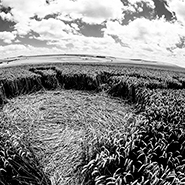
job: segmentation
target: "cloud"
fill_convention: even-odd
[[[114,3],[112,3],[112,0],[100,0],[102,1],[97,0],[91,1],[83,0],[79,0],[79,4],[75,5],[78,7],[82,6],[81,7],[77,13],[77,14],[81,14],[83,16],[82,18],[84,22],[90,23],[94,23],[101,24],[103,21],[113,19],[121,19],[123,15],[122,14],[122,10],[123,4],[119,1],[121,0],[114,0]]]
[[[71,23],[71,27],[78,31],[80,30],[78,24],[74,23]]]
[[[3,40],[3,42],[8,44],[12,43],[12,42],[16,37],[16,32],[12,32],[2,31],[4,32],[0,32],[0,40]]]
[[[71,35],[78,34],[78,27],[76,24],[72,24],[73,27],[72,27],[69,25],[64,23],[63,21],[54,19],[55,18],[50,18],[46,20],[44,19],[40,21],[32,20],[30,23],[29,29],[40,35],[37,39],[42,40],[61,40],[61,39],[66,37],[70,37]]]
[[[17,39],[13,42],[16,43],[21,43],[21,41]]]
[[[63,52],[61,50],[54,47],[50,49],[45,47],[39,47],[39,48],[28,45],[16,44],[12,44],[10,45],[4,46],[0,46],[0,52],[1,54],[0,58],[4,58],[16,56],[25,55],[31,55],[44,54],[42,53],[46,54],[57,53]]]
[[[168,2],[170,9],[174,12],[175,12],[177,19],[177,20],[181,22],[185,25],[185,1],[181,0],[168,0]]]
[[[50,53],[60,52],[101,54],[117,56],[128,58],[139,58],[155,60],[174,61],[182,61],[185,54],[184,50],[185,36],[184,28],[185,24],[184,1],[178,0],[168,0],[169,12],[175,12],[178,21],[167,21],[163,18],[150,20],[142,17],[152,18],[151,11],[155,10],[154,0],[126,0],[128,1],[120,0],[95,0],[78,0],[74,1],[70,0],[58,0],[50,1],[48,5],[45,0],[2,0],[2,5],[6,7],[11,7],[11,11],[8,13],[1,12],[0,16],[3,20],[14,21],[15,25],[14,28],[15,32],[0,32],[0,39],[4,42],[12,45],[4,46],[0,46],[0,53],[5,56],[9,55],[40,54],[49,52]],[[101,33],[103,32],[103,36],[99,38],[95,37],[86,37],[80,32],[84,22],[90,27],[95,25],[105,27]],[[11,44],[13,40],[16,40],[16,36],[20,36],[18,38],[24,37],[25,40],[29,38],[45,41],[48,44],[43,48],[37,48],[29,45],[17,44]],[[126,25],[121,25],[122,21]],[[79,23],[77,19],[81,19]]]
[[[13,44],[5,46],[0,46],[1,59],[2,58],[6,58],[7,56],[12,57],[10,56],[27,55],[32,55],[41,54],[46,53],[44,54],[59,53],[81,53],[88,54],[86,53],[98,55],[97,54],[97,53],[103,55],[117,55],[121,56],[122,51],[120,45],[115,43],[115,42],[111,37],[107,36],[103,38],[100,38],[88,37],[76,35],[76,36],[69,37],[68,39],[64,39],[52,41],[48,41],[48,45],[50,45],[50,49],[46,47],[39,47],[39,48],[28,45],[18,44]]]
[[[10,13],[6,14],[1,11],[0,16],[4,19],[15,22],[14,28],[19,36],[23,37],[33,30],[41,34],[42,39],[51,38],[53,37],[53,39],[65,36],[69,32],[75,34],[77,30],[79,31],[78,25],[72,24],[71,23],[71,27],[64,25],[63,21],[72,21],[79,19],[89,24],[100,24],[107,20],[116,19],[120,19],[123,17],[122,13],[123,3],[119,0],[114,0],[114,3],[112,3],[112,0],[90,0],[92,1],[86,0],[80,0],[76,1],[66,0],[56,0],[49,3],[49,6],[45,0],[27,0],[29,1],[21,0],[3,0],[1,4],[5,7],[11,7]],[[58,15],[56,19],[52,19],[53,23],[52,24],[51,19],[48,21],[43,20],[43,18],[49,15]],[[34,16],[41,19],[41,21],[35,20]],[[59,20],[64,20],[60,21]]]
[[[137,12],[141,12],[145,10],[143,8],[145,7],[146,9],[146,7],[150,9],[154,9],[155,8],[153,0],[128,0],[123,9],[124,11],[128,11],[133,13]]]
[[[25,18],[32,17],[35,13],[37,11],[45,5],[45,1],[43,0],[30,0],[32,1],[28,0],[27,1],[23,0],[2,0],[2,5],[6,7],[10,7],[12,8],[11,13],[13,14],[14,18],[18,23],[19,19],[19,18],[23,19]],[[23,17],[19,17],[21,16],[19,15],[23,15]]]
[[[13,21],[13,17],[10,13],[6,13],[2,12],[1,11],[0,16],[2,19],[2,20]]]
[[[100,0],[102,1],[96,0],[87,1],[89,0],[83,0],[73,1],[67,0],[59,1],[61,0],[56,0],[49,5],[51,6],[45,6],[42,10],[37,12],[38,16],[43,17],[49,12],[52,14],[56,13],[66,15],[66,17],[70,15],[70,18],[75,19],[81,19],[85,22],[91,24],[100,24],[104,21],[111,19],[120,19],[123,17],[122,12],[123,5],[121,1],[119,0],[114,0],[114,3],[112,3],[112,0]]]
[[[122,48],[125,57],[136,57],[153,60],[151,59],[171,61],[172,59],[176,61],[181,55],[182,60],[182,53],[180,56],[179,53],[180,49],[184,55],[183,47],[181,47],[183,43],[182,42],[183,38],[185,38],[184,26],[176,22],[169,22],[162,18],[160,19],[149,20],[144,18],[138,18],[131,22],[127,25],[122,25],[117,21],[108,21],[106,24],[106,28],[103,29],[104,35],[108,35],[115,39],[115,41],[119,41],[123,47]]]
[[[144,3],[149,7],[153,9],[155,8],[153,0],[128,0],[129,4],[134,5],[138,6],[137,5],[138,2],[139,4],[142,3],[140,4]]]
[[[185,35],[184,31],[184,27],[177,23],[178,22],[171,23],[173,22],[168,22],[163,19],[161,19],[149,20],[144,18],[140,18],[133,21],[128,24],[130,25],[121,25],[116,21],[111,21],[107,22],[106,27],[107,28],[103,29],[105,34],[110,35],[116,35],[121,39],[123,43],[127,43],[130,46],[134,48],[139,44],[143,45],[147,44],[149,46],[154,46],[157,48],[165,49],[168,47],[175,47],[176,44],[180,41],[180,37]]]
[[[6,7],[10,7],[11,9],[9,14],[4,14],[0,15],[5,19],[9,19],[8,20],[16,23],[15,27],[14,25],[15,30],[17,30],[18,34],[22,36],[27,34],[30,30],[29,28],[30,18],[34,16],[35,14],[35,12],[39,11],[39,9],[43,7],[45,4],[44,0],[26,0],[28,1],[22,0],[2,0],[2,6]],[[11,13],[11,17],[10,15]]]
[[[69,15],[74,19],[80,18],[85,22],[89,23],[90,24],[101,24],[103,21],[111,19],[118,19],[122,18],[122,9],[123,5],[121,1],[119,0],[114,0],[114,3],[112,3],[112,0],[90,0],[92,1],[86,0],[71,1],[69,0],[56,0],[52,2],[48,5],[45,0],[27,0],[29,1],[21,0],[3,0],[2,3],[3,6],[12,8],[11,12],[13,15],[15,21],[17,22],[21,22],[25,20],[27,20],[35,15],[38,15],[38,17],[43,18],[49,14],[62,14]]]
[[[63,51],[71,53],[83,53],[98,54],[96,53],[108,55],[113,55],[118,54],[116,55],[121,55],[122,51],[122,46],[121,48],[120,44],[115,43],[114,39],[112,37],[108,36],[102,37],[104,38],[86,37],[82,35],[73,35],[73,36],[56,41],[50,41],[49,40],[48,45],[52,45],[56,47],[61,49]]]

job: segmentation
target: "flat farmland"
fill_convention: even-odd
[[[184,168],[185,164],[185,126],[185,73],[183,68],[148,65],[119,63],[121,64],[111,63],[113,59],[97,57],[95,62],[88,63],[89,56],[81,56],[85,62],[70,60],[71,62],[61,62],[33,64],[10,66],[2,67],[0,73],[1,135],[1,165],[2,173],[0,182],[6,184],[50,184],[54,185],[61,184],[82,184],[86,185],[101,184],[127,184],[131,185],[138,184],[146,185],[163,184],[185,184]],[[110,60],[108,64],[99,60]]]

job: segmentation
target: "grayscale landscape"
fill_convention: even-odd
[[[46,0],[0,0],[0,185],[181,185],[185,184],[185,49],[185,16],[184,12],[185,4],[184,0],[113,0]]]

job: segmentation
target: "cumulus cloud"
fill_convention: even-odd
[[[13,21],[16,23],[14,27],[15,32],[0,32],[0,39],[9,44],[16,39],[16,36],[23,37],[29,33],[28,39],[32,38],[44,41],[46,41],[49,48],[53,47],[52,49],[42,48],[38,48],[21,44],[22,43],[5,46],[0,46],[0,52],[4,55],[9,55],[36,54],[62,52],[91,53],[118,56],[128,58],[134,58],[132,57],[147,59],[168,61],[172,59],[175,63],[177,60],[182,61],[185,55],[184,48],[185,40],[184,42],[185,34],[184,30],[185,22],[185,2],[182,0],[168,0],[169,7],[165,6],[172,12],[175,12],[177,19],[169,22],[162,18],[149,19],[141,18],[146,12],[150,15],[149,11],[155,9],[154,0],[129,0],[125,1],[117,0],[111,1],[113,0],[78,0],[74,1],[70,0],[57,0],[51,1],[47,4],[45,0],[2,0],[2,5],[6,7],[11,7],[11,13],[0,13],[0,17],[4,20]],[[106,27],[101,31],[104,33],[102,38],[86,37],[80,33],[83,22],[92,26],[96,24]],[[124,25],[120,25],[124,18],[129,20]],[[78,19],[81,19],[80,24],[78,24]],[[131,20],[130,16],[133,16]]]
[[[153,0],[130,0],[126,1],[126,2],[123,9],[125,11],[123,12],[128,12],[128,11],[133,13],[138,12],[138,13],[144,11],[143,7],[145,7],[143,6],[147,7],[151,9],[154,9],[155,8]]]
[[[13,42],[12,41],[16,38],[16,32],[12,32],[2,31],[4,32],[0,32],[0,40],[1,40],[5,43],[9,44]]]
[[[73,28],[76,30],[80,30],[78,24],[74,23],[72,23],[71,26]]]
[[[122,18],[122,11],[123,5],[121,1],[119,0],[114,0],[114,3],[112,3],[112,0],[100,0],[102,1],[96,0],[90,0],[92,1],[85,0],[71,1],[67,0],[59,1],[61,0],[56,0],[49,5],[51,6],[48,6],[37,12],[37,13],[40,17],[44,17],[49,11],[51,14],[56,13],[68,15],[73,19],[77,19],[77,18],[81,19],[85,22],[91,24],[101,24],[103,21],[111,19],[118,19]]]
[[[123,4],[119,1],[121,0],[114,0],[114,3],[112,3],[112,0],[100,0],[102,1],[97,0],[91,1],[83,0],[79,0],[79,4],[75,5],[78,7],[82,6],[81,7],[77,13],[81,14],[84,17],[82,18],[85,22],[90,23],[95,23],[99,24],[104,21],[106,20],[113,19],[118,19],[122,18],[122,10]]]
[[[171,11],[175,12],[175,14],[177,18],[177,20],[184,24],[185,26],[185,1],[183,0],[168,0],[168,3]]]
[[[0,12],[0,17],[3,19],[1,20],[13,21],[13,16],[9,13]]]
[[[16,23],[14,27],[20,37],[23,37],[33,30],[41,35],[42,39],[51,38],[55,39],[60,37],[61,38],[69,34],[76,34],[79,29],[77,24],[71,24],[71,27],[63,23],[63,21],[73,21],[79,19],[89,24],[100,24],[107,20],[116,19],[120,19],[123,17],[122,13],[123,3],[119,0],[114,0],[114,3],[112,3],[112,0],[90,0],[92,1],[86,0],[79,0],[75,1],[67,0],[59,0],[51,1],[48,5],[45,0],[2,0],[1,4],[5,7],[11,7],[10,13],[6,14],[1,11],[0,15],[2,18]],[[57,15],[56,19],[51,19],[48,21],[43,20],[43,18],[49,15],[53,15]],[[35,16],[41,19],[40,21],[34,19]]]
[[[176,47],[182,45],[182,38],[185,38],[184,26],[176,22],[168,22],[162,18],[160,19],[150,20],[143,18],[139,18],[126,25],[121,25],[116,21],[108,21],[106,24],[106,28],[103,29],[105,35],[109,35],[115,38],[117,37],[124,45],[129,47],[123,47],[124,52],[125,56],[130,56],[148,59],[164,60],[164,59],[169,61],[175,57],[177,58],[181,56],[182,58],[182,54],[178,56],[180,48],[182,53],[185,53],[182,49],[184,47]]]
[[[154,8],[154,4],[153,0],[128,0],[129,4],[136,5],[137,7],[137,3],[144,3],[149,7]]]
[[[106,20],[113,19],[120,19],[122,16],[122,9],[123,5],[120,0],[114,0],[114,3],[112,3],[112,0],[90,0],[92,1],[84,0],[73,1],[67,0],[57,0],[52,2],[48,5],[49,4],[46,4],[45,0],[27,0],[29,1],[21,0],[3,0],[2,3],[3,6],[12,8],[11,13],[12,13],[14,18],[17,22],[21,22],[37,14],[40,18],[44,18],[46,15],[51,14],[62,14],[70,15],[73,19],[80,18],[85,22],[89,23],[90,24],[99,24]]]
[[[17,31],[19,35],[26,35],[30,30],[29,28],[30,18],[34,16],[36,11],[38,11],[45,5],[44,0],[26,0],[28,1],[22,0],[2,0],[1,4],[5,7],[9,7],[11,8],[10,13],[7,14],[1,13],[1,17],[4,19],[15,22],[16,23],[15,28]]]
[[[75,34],[78,34],[77,29],[78,31],[78,28],[76,24],[72,24],[73,27],[72,27],[69,25],[64,23],[63,21],[54,19],[55,18],[50,18],[46,20],[44,19],[40,21],[38,21],[34,20],[30,22],[30,27],[28,28],[41,35],[36,39],[45,40],[59,40],[63,38],[68,37]]]
[[[17,20],[17,23],[20,19],[29,18],[27,17],[32,17],[35,13],[37,11],[45,5],[45,1],[43,0],[26,0],[28,1],[22,0],[2,0],[2,5],[6,7],[10,7],[12,8],[11,12],[13,15],[16,22]]]
[[[168,22],[163,19],[149,20],[144,18],[140,18],[133,21],[128,25],[121,25],[116,21],[111,21],[107,22],[106,27],[103,32],[108,35],[115,35],[119,36],[120,39],[121,37],[122,42],[126,43],[130,46],[134,48],[139,44],[147,45],[148,47],[152,46],[156,48],[167,49],[165,48],[175,47],[176,44],[180,41],[180,37],[185,35],[183,26],[175,22],[174,23]]]

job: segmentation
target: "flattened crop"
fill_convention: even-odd
[[[28,138],[35,153],[43,167],[45,172],[51,177],[53,184],[78,184],[79,180],[76,175],[80,172],[82,163],[85,161],[84,156],[87,156],[84,152],[90,153],[88,155],[92,155],[91,150],[93,143],[96,143],[96,138],[108,135],[114,131],[118,132],[119,128],[124,133],[128,127],[128,123],[126,120],[134,115],[130,111],[131,106],[125,105],[124,101],[117,99],[111,99],[104,95],[80,91],[64,90],[58,91],[50,91],[43,93],[40,92],[35,94],[22,96],[10,100],[9,103],[4,106],[3,112],[12,123],[16,124],[16,132],[25,133]]]

